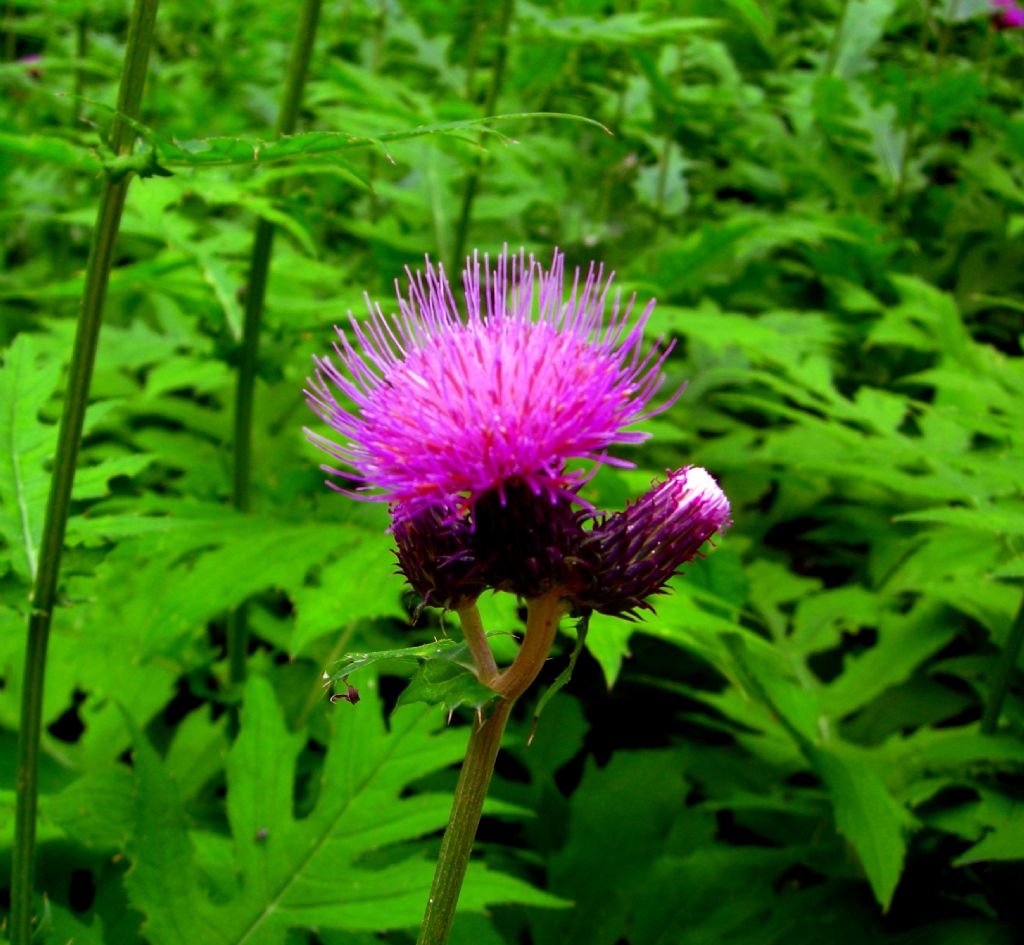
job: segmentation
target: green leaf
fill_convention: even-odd
[[[629,642],[633,634],[637,629],[634,624],[620,619],[594,613],[590,618],[593,623],[594,632],[589,634],[586,645],[588,651],[601,667],[608,689],[611,690],[619,676],[624,659],[630,655]]]
[[[77,170],[98,172],[103,169],[103,161],[95,150],[58,138],[35,134],[23,135],[0,131],[0,150],[10,152],[33,160],[50,162]]]
[[[991,790],[982,790],[978,801],[966,806],[979,827],[980,840],[954,860],[954,865],[961,866],[990,861],[1014,861],[1024,859],[1024,817],[1022,813],[1020,800]]]
[[[835,815],[837,829],[850,841],[864,868],[876,898],[884,911],[888,910],[903,869],[912,819],[906,810],[889,792],[876,766],[878,762],[870,754],[837,744],[808,748],[809,757],[828,790]]]
[[[347,685],[347,678],[355,672],[373,667],[400,666],[415,666],[415,672],[408,686],[399,699],[399,705],[421,702],[431,705],[443,705],[451,711],[463,704],[479,709],[497,697],[496,693],[478,681],[469,647],[466,643],[447,639],[442,639],[429,644],[383,651],[348,654],[339,662],[327,682],[328,686]]]
[[[590,616],[586,615],[579,618],[576,625],[577,639],[567,665],[544,691],[538,700],[534,712],[533,720],[534,730],[541,715],[548,702],[570,681],[578,658],[583,649],[588,633]]]
[[[1015,535],[1024,535],[1024,510],[1017,508],[1004,508],[995,506],[987,508],[950,507],[927,509],[903,513],[894,517],[894,521],[903,522],[916,522],[954,526],[960,528],[996,534]]]
[[[556,16],[544,15],[538,10],[529,10],[532,16],[525,18],[524,29],[530,37],[580,45],[589,43],[613,47],[630,47],[652,42],[664,42],[680,39],[690,33],[710,30],[722,25],[721,21],[696,17],[670,17],[648,12],[605,14],[599,17],[577,16]]]
[[[218,853],[217,875],[222,894],[213,899],[195,895],[196,856],[186,856],[177,803],[165,790],[156,800],[168,807],[156,820],[176,828],[166,836],[152,829],[137,846],[134,871],[147,879],[130,884],[133,904],[147,915],[147,937],[156,945],[284,945],[291,929],[381,930],[416,926],[421,916],[433,869],[416,839],[445,825],[451,800],[445,795],[408,792],[409,785],[454,763],[463,752],[465,729],[435,732],[437,715],[407,708],[395,713],[386,731],[372,681],[363,688],[366,696],[359,705],[333,708],[327,754],[313,794],[317,800],[308,814],[298,819],[294,813],[296,760],[307,736],[288,731],[269,682],[255,675],[247,682],[240,734],[226,762],[232,869],[226,877]],[[497,901],[552,906],[561,901],[475,863],[470,868],[460,907],[475,912]],[[165,776],[151,764],[140,773],[142,796],[159,795]],[[194,849],[211,853],[221,848],[200,841]]]
[[[831,716],[840,718],[865,705],[888,688],[908,679],[919,665],[947,645],[956,633],[956,626],[943,607],[930,604],[917,606],[905,614],[885,613],[877,623],[878,637],[875,645],[860,655],[846,657],[842,673],[820,693],[820,703]]]
[[[480,709],[496,698],[493,690],[481,684],[471,668],[442,657],[438,659],[428,659],[422,663],[399,698],[398,705],[404,705],[420,702],[430,705],[442,705],[450,711],[464,705]]]
[[[323,526],[240,515],[228,509],[187,502],[168,503],[172,517],[133,517],[129,527],[121,530],[118,515],[90,522],[91,533],[124,534],[133,532],[141,537],[122,541],[106,558],[98,571],[101,580],[97,591],[111,617],[135,630],[141,654],[172,653],[184,645],[192,633],[213,617],[258,592],[272,588],[290,591],[302,587],[310,570],[348,545],[357,545],[366,533],[360,526],[336,523],[326,544]],[[122,580],[126,567],[133,569],[133,581],[128,585]]]
[[[43,522],[43,515],[50,478],[45,466],[53,451],[54,427],[41,421],[40,412],[50,399],[60,378],[61,366],[60,361],[42,356],[36,340],[31,334],[21,334],[6,352],[0,376],[0,534],[8,546],[15,572],[24,580],[31,583],[35,579]]]
[[[575,901],[572,911],[539,914],[533,924],[535,945],[614,945],[625,938],[633,903],[648,882],[651,867],[667,841],[673,821],[678,817],[684,785],[682,759],[674,752],[634,751],[615,753],[603,769],[588,761],[579,789],[574,794],[569,816],[566,844],[548,857],[549,888]],[[658,785],[658,790],[646,794],[643,785]]]
[[[204,911],[196,906],[203,901],[199,874],[194,861],[194,852],[176,785],[167,776],[157,754],[125,712],[126,721],[133,730],[133,769],[135,780],[135,827],[128,850],[132,865],[124,884],[132,902],[143,904],[146,917],[143,928],[151,945],[186,945],[190,942],[207,941],[213,945],[215,932],[205,921]]]
[[[50,401],[61,378],[62,360],[35,335],[21,333],[6,352],[0,375],[0,535],[8,545],[15,574],[30,584],[35,578],[47,498],[51,479],[48,467],[56,448],[58,425],[43,421],[40,413]],[[76,472],[73,496],[76,500],[100,498],[108,494],[110,480],[122,476],[134,476],[154,462],[154,455],[136,454],[104,458],[91,465],[82,465]],[[118,407],[116,402],[108,401],[90,406],[86,419],[86,431]],[[69,531],[74,531],[74,516],[69,524]]]
[[[136,800],[133,794],[131,773],[127,767],[119,764],[90,770],[61,791],[41,799],[42,815],[63,828],[67,834],[88,848],[116,851],[123,850],[132,832],[132,824],[135,819],[133,807]]]
[[[322,566],[315,582],[294,591],[292,598],[296,613],[294,631],[288,648],[294,656],[306,652],[314,641],[328,634],[337,634],[361,618],[389,616],[408,621],[408,616],[401,603],[405,587],[403,579],[394,573],[391,538],[382,532],[374,534],[368,531],[360,542],[352,545],[334,560]]]
[[[170,166],[216,166],[265,164],[302,157],[337,153],[365,147],[383,147],[388,143],[435,135],[455,135],[470,130],[506,137],[489,126],[495,122],[547,118],[554,118],[582,122],[600,128],[610,134],[607,128],[599,122],[582,116],[552,112],[524,112],[420,125],[413,128],[370,135],[351,134],[343,132],[310,132],[284,136],[270,141],[252,138],[213,137],[182,142],[156,137],[156,149],[161,163]]]
[[[832,70],[842,76],[849,77],[865,70],[870,64],[868,54],[884,34],[886,22],[893,13],[896,6],[895,0],[852,0],[843,6],[843,16],[832,42],[830,61]]]

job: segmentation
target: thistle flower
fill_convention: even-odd
[[[398,516],[393,528],[400,571],[425,603],[454,610],[462,601],[474,598],[485,588],[506,591],[530,600],[554,588],[568,588],[580,584],[590,564],[578,556],[584,537],[584,514],[562,499],[553,502],[535,496],[524,484],[508,486],[503,499],[493,490],[480,498],[471,514],[457,512],[448,507],[433,507],[411,516]]]
[[[343,467],[323,466],[324,471],[359,483],[352,493],[329,481],[331,487],[356,497],[391,502],[396,522],[438,507],[470,514],[481,498],[493,492],[503,505],[510,490],[521,486],[550,502],[579,502],[577,491],[590,472],[569,462],[632,466],[607,452],[612,446],[642,442],[648,434],[626,429],[670,405],[650,406],[662,379],[661,367],[671,347],[656,343],[645,352],[643,333],[654,302],[630,325],[633,298],[623,307],[618,294],[610,295],[613,275],[592,264],[584,278],[575,270],[568,301],[564,301],[564,256],[556,251],[548,271],[526,254],[504,251],[493,265],[474,254],[463,274],[463,306],[457,304],[443,270],[427,261],[424,273],[408,271],[407,297],[396,287],[400,314],[388,317],[366,297],[371,317],[360,323],[350,315],[350,334],[338,330],[337,364],[329,357],[315,358],[316,372],[306,392],[310,407],[343,437],[339,443],[307,430],[308,438]]]
[[[591,563],[591,585],[579,593],[577,604],[603,613],[635,619],[639,609],[654,610],[647,598],[664,591],[665,585],[683,564],[695,557],[707,540],[730,524],[730,505],[725,495],[707,471],[699,467],[687,467],[671,473],[627,509],[596,521],[580,554]]]
[[[479,500],[473,518],[437,508],[397,521],[394,529],[401,572],[426,603],[453,609],[463,601],[475,598],[486,588],[508,591],[530,600],[558,587],[575,607],[635,620],[639,609],[654,610],[648,598],[661,592],[682,565],[693,559],[707,540],[728,526],[731,506],[713,478],[700,467],[687,467],[672,473],[622,512],[594,517],[562,501],[539,500],[522,485],[509,490],[503,504],[493,492]]]
[[[992,0],[992,5],[999,11],[995,18],[997,25],[1002,28],[1024,28],[1024,7],[1015,0]]]
[[[455,610],[462,601],[475,599],[487,586],[485,575],[472,547],[473,529],[467,517],[446,506],[429,507],[418,514],[398,517],[393,527],[399,569],[415,592],[420,595],[424,606],[431,605]]]

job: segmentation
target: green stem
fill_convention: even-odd
[[[986,734],[992,734],[996,729],[1001,712],[1019,657],[1024,639],[1024,598],[1023,598],[1005,644],[997,659],[990,678],[990,692],[981,723],[981,731]]]
[[[485,31],[487,7],[483,0],[470,0],[468,5],[470,9],[468,13],[471,23],[465,62],[466,76],[464,96],[468,100],[472,100],[479,55],[479,49],[482,36]]]
[[[84,62],[88,54],[88,41],[89,37],[88,28],[89,21],[87,13],[83,12],[79,17],[76,27],[76,54],[79,61],[75,73],[75,98],[73,104],[74,113],[77,118],[81,109],[81,100],[85,92],[86,70]]]
[[[46,655],[77,460],[113,255],[130,177],[115,182],[104,180],[85,276],[85,282],[61,420],[32,599],[23,679],[17,762],[15,832],[12,863],[10,942],[14,945],[29,945],[31,933],[35,832],[38,797],[38,774]],[[133,119],[138,116],[159,0],[135,0],[126,45],[125,61],[116,111]],[[118,116],[111,125],[110,146],[118,155],[131,152],[135,136],[129,124]]]
[[[472,655],[479,679],[486,684],[499,675],[493,654],[488,643],[478,608],[475,600],[456,607],[463,633]]]
[[[375,75],[380,73],[383,56],[384,40],[386,34],[388,19],[387,0],[379,0],[377,17],[375,17],[369,64],[371,73]],[[367,154],[366,178],[369,186],[369,197],[370,211],[372,218],[376,219],[381,211],[381,200],[376,188],[379,168],[378,152],[374,149]]]
[[[14,24],[15,15],[14,2],[7,2],[4,7],[4,18],[8,24],[6,33],[4,37],[3,52],[4,61],[14,61],[17,47],[17,35]]]
[[[665,132],[663,143],[663,148],[661,156],[657,182],[657,205],[658,217],[657,224],[660,229],[666,222],[666,215],[664,207],[667,189],[669,167],[674,137],[672,129]]]
[[[504,0],[496,35],[498,46],[484,108],[484,117],[490,117],[495,114],[505,75],[508,52],[508,35],[514,11],[514,0]],[[479,186],[479,182],[482,166],[482,159],[478,154],[473,168],[466,182],[456,235],[452,267],[452,272],[458,272],[461,266],[474,202]]]
[[[566,612],[561,592],[554,591],[528,602],[527,633],[516,660],[492,685],[501,694],[489,715],[478,724],[471,735],[455,792],[452,811],[443,839],[417,945],[446,945],[450,933],[461,888],[468,865],[484,802],[507,721],[515,702],[535,680],[546,660],[556,633],[559,620]]]
[[[236,509],[247,513],[251,507],[251,465],[254,391],[259,352],[259,339],[274,236],[274,224],[261,217],[256,224],[245,296],[244,323],[240,365],[238,371],[235,404],[233,483],[232,501]],[[287,73],[282,102],[275,129],[277,135],[292,134],[296,126],[321,7],[321,0],[304,0]],[[227,641],[230,680],[235,685],[245,680],[248,639],[247,608],[243,603],[229,615]],[[280,195],[281,181],[276,181],[267,188],[268,196],[272,199]]]
[[[893,194],[893,203],[896,219],[902,221],[904,215],[907,178],[911,157],[915,147],[922,104],[922,97],[919,84],[912,89],[905,132],[904,143],[900,153],[895,190]],[[923,17],[918,55],[921,62],[927,57],[930,37],[933,25],[929,5],[926,1],[923,5]],[[932,68],[932,81],[938,73],[938,61],[933,59]]]
[[[502,698],[498,700],[490,714],[472,733],[455,792],[451,817],[443,838],[438,861],[417,945],[446,945],[454,919],[455,910],[469,861],[485,798],[493,772],[506,724],[514,704],[512,700]]]

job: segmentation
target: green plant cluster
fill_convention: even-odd
[[[414,941],[472,712],[472,692],[450,717],[423,671],[396,709],[408,660],[379,661],[351,676],[360,701],[329,700],[322,677],[346,654],[429,644],[451,630],[451,617],[417,609],[394,569],[383,508],[330,493],[304,436],[303,377],[366,289],[386,305],[392,279],[428,252],[452,270],[463,207],[469,206],[467,249],[562,247],[572,263],[605,260],[626,292],[659,299],[650,331],[676,339],[667,385],[690,384],[676,406],[647,424],[654,438],[629,454],[637,469],[601,472],[588,489],[595,504],[615,509],[666,469],[694,463],[712,470],[732,500],[735,525],[639,624],[594,616],[572,680],[533,721],[534,692],[511,724],[451,941],[465,945],[751,945],[821,941],[894,945],[1009,945],[1024,936],[1024,702],[1013,648],[1024,570],[1024,32],[998,28],[982,0],[727,0],[516,3],[503,41],[501,5],[469,0],[338,0],[324,4],[297,136],[271,135],[299,3],[179,0],[160,10],[136,153],[117,159],[103,145],[122,60],[126,5],[112,0],[13,0],[0,18],[0,253],[0,879],[9,868],[23,648],[64,385],[100,176],[134,174],[117,247],[70,518],[45,691],[36,902],[44,941],[80,945],[324,945]],[[256,390],[251,513],[231,508],[233,404],[252,231],[259,216],[276,226]],[[227,614],[248,601],[248,682],[232,685],[225,650]],[[498,649],[522,626],[516,601],[499,596],[480,602]],[[544,682],[556,680],[574,646],[563,634]]]

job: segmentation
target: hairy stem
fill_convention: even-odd
[[[506,724],[514,704],[513,700],[499,699],[486,719],[474,729],[469,742],[454,797],[451,816],[443,838],[438,861],[417,945],[446,945],[454,919],[455,911],[492,774]]]
[[[555,591],[529,602],[526,636],[514,663],[490,684],[501,693],[488,716],[475,727],[470,739],[454,796],[452,812],[443,838],[435,873],[417,945],[445,945],[450,933],[461,888],[468,865],[484,802],[507,721],[515,702],[535,680],[546,660],[556,633],[559,619],[567,612],[560,591]],[[467,637],[484,632],[474,605],[462,627],[470,627]]]
[[[484,117],[490,117],[495,114],[504,79],[508,52],[508,34],[514,11],[514,0],[504,0],[496,33],[498,46],[484,106]],[[467,235],[480,177],[482,161],[479,155],[466,182],[457,229],[452,265],[452,272],[458,272],[464,255]]]
[[[478,677],[483,684],[489,685],[494,678],[498,676],[498,671],[493,654],[488,643],[476,602],[472,601],[456,608],[463,633],[473,658]]]
[[[85,282],[60,425],[29,618],[17,756],[15,832],[12,861],[10,940],[13,945],[29,945],[31,938],[35,835],[38,800],[38,776],[46,655],[76,466],[114,250],[130,178],[126,176],[115,183],[107,177],[103,186],[85,274]],[[118,154],[130,153],[135,133],[121,116],[138,117],[159,0],[135,0],[129,27],[124,64],[117,104],[118,114],[111,127],[110,146]]]
[[[235,400],[233,491],[232,499],[235,509],[246,513],[251,507],[251,465],[254,392],[259,352],[259,340],[274,233],[274,225],[262,216],[256,224],[245,296],[243,337]],[[277,135],[292,134],[296,126],[321,8],[321,0],[304,0],[287,73],[281,106],[275,130]],[[227,645],[230,681],[237,686],[245,679],[248,638],[247,606],[243,603],[228,616]],[[273,199],[280,195],[281,182],[276,182],[267,188],[268,198]]]
[[[981,731],[986,734],[992,734],[996,729],[1001,712],[1019,657],[1024,639],[1024,598],[1023,598],[1006,642],[998,656],[990,678],[990,689],[989,698],[985,707],[981,723]]]

